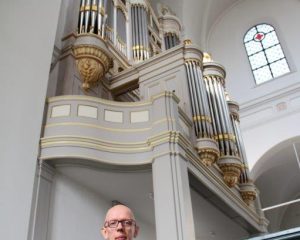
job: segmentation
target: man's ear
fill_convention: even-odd
[[[108,233],[106,228],[104,227],[101,228],[101,233],[104,239],[108,239]]]
[[[134,237],[137,237],[139,230],[139,226],[135,225],[137,226],[135,226]]]

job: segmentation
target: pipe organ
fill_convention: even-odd
[[[229,107],[230,113],[231,123],[233,127],[234,135],[236,138],[237,147],[242,164],[242,168],[239,180],[239,184],[241,195],[243,199],[248,205],[255,200],[257,194],[255,190],[255,187],[249,173],[248,164],[246,154],[242,137],[239,122],[240,124],[239,115],[239,106],[237,102],[231,100],[228,93],[226,91],[226,97],[227,103]]]
[[[149,37],[147,27],[148,25],[147,20],[147,7],[143,4],[138,4],[140,3],[136,4],[132,4],[131,6],[131,10],[132,32],[132,52],[133,60],[136,61],[142,61],[148,59],[150,55],[149,54]]]
[[[86,33],[93,33],[98,35],[102,37],[103,39],[105,31],[104,33],[104,31],[106,20],[106,8],[107,0],[81,0],[80,7],[79,17],[78,28],[78,32],[79,34]]]
[[[96,86],[96,81],[101,78],[106,79],[106,86],[110,85],[110,80],[126,69],[134,71],[132,79],[129,73],[126,74],[128,82],[124,84],[124,90],[119,86],[115,88],[115,99],[122,100],[138,101],[141,93],[139,86],[138,67],[145,63],[143,70],[152,65],[147,63],[155,55],[158,60],[160,52],[182,51],[182,66],[185,78],[182,74],[180,80],[187,90],[188,99],[187,103],[190,108],[194,134],[191,140],[200,162],[207,168],[215,167],[221,172],[225,183],[230,187],[239,187],[242,198],[249,205],[255,200],[256,190],[249,176],[245,151],[239,127],[238,105],[227,97],[225,90],[225,69],[219,64],[213,61],[199,50],[200,54],[187,56],[185,47],[192,44],[190,40],[186,40],[180,45],[182,27],[178,18],[167,9],[163,9],[158,18],[147,0],[132,0],[128,1],[114,0],[81,0],[78,18],[78,28],[75,42],[73,46],[73,52],[81,75],[84,79],[84,87],[86,91]],[[176,67],[180,68],[177,61]],[[114,84],[117,80],[111,80]],[[114,70],[109,70],[112,66]]]

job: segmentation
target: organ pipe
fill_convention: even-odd
[[[229,187],[234,187],[238,183],[241,173],[242,165],[237,147],[236,139],[231,122],[230,114],[225,95],[225,71],[222,66],[214,62],[206,62],[203,66],[204,81],[206,85],[210,109],[213,118],[212,121],[214,133],[214,137],[218,142],[221,155],[217,163],[223,173],[224,180]]]
[[[197,143],[196,147],[198,151],[201,160],[205,165],[210,166],[217,160],[219,156],[219,152],[216,141],[213,138],[213,130],[211,124],[211,117],[209,111],[207,92],[205,88],[204,83],[202,76],[202,62],[199,60],[190,59],[192,60],[186,60],[185,64],[186,68],[188,84],[190,99],[191,99],[192,115],[193,120],[194,124],[194,128],[197,139]]]
[[[241,174],[239,180],[239,187],[241,196],[247,205],[249,205],[253,204],[257,196],[256,188],[250,176],[246,154],[242,137],[240,129],[239,118],[239,106],[236,102],[232,101],[227,93],[226,94],[226,98],[228,106],[230,110],[231,122],[236,139],[237,143],[237,147],[241,160],[243,166],[241,170]]]
[[[93,33],[98,35],[104,38],[105,22],[106,24],[107,15],[105,14],[107,2],[107,0],[81,0],[80,7],[78,26],[78,32],[79,34],[86,33]]]
[[[147,13],[146,15],[147,10],[145,6],[140,4],[132,4],[131,6],[132,20],[132,27],[133,43],[132,47],[133,57],[135,61],[141,61],[149,58],[149,41],[147,17]]]

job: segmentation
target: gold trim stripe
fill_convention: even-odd
[[[197,121],[206,121],[210,123],[212,123],[212,121],[210,117],[211,116],[203,115],[195,115],[197,116],[193,116],[193,120],[194,122]]]
[[[50,123],[45,125],[45,128],[48,128],[60,126],[77,126],[93,128],[99,129],[116,132],[136,132],[149,131],[153,128],[147,128],[123,129],[103,127],[95,124],[90,124],[78,122],[65,122],[61,123]]]
[[[224,133],[214,136],[214,139],[217,140],[231,140],[236,141],[236,138],[234,134],[227,133]]]

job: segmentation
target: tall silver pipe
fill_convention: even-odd
[[[195,105],[196,115],[194,119],[194,121],[198,126],[198,132],[199,130],[198,136],[201,137],[199,136],[203,137],[203,129],[201,121],[201,112],[200,107],[199,107],[201,103],[199,98],[199,94],[197,92],[196,81],[193,67],[193,63],[190,61],[189,60],[189,65],[191,74],[191,78],[192,88],[194,93],[195,101]]]
[[[231,154],[235,156],[237,156],[238,155],[236,143],[235,139],[232,137],[234,137],[233,126],[231,123],[230,117],[230,113],[226,99],[224,87],[220,80],[219,86],[218,84],[218,89],[220,97],[220,101],[222,105],[223,112],[226,126],[226,130],[228,134],[229,138],[228,141],[230,145]]]
[[[81,34],[82,32],[82,30],[84,22],[84,12],[85,4],[85,0],[81,0],[80,9],[79,24],[79,30],[78,30],[79,32],[77,33]]]
[[[102,28],[103,23],[102,20],[103,22],[103,17],[105,16],[102,16],[103,12],[102,11],[103,7],[103,3],[102,1],[104,0],[99,0],[97,10],[97,24],[98,30],[97,34],[101,36],[103,35],[103,26]]]
[[[136,45],[135,32],[136,27],[135,22],[135,15],[134,6],[132,6],[131,9],[131,17],[132,29],[131,33],[132,31],[132,50],[133,56],[132,54],[134,61],[136,58],[136,53],[135,49]]]
[[[205,106],[207,106],[207,101],[206,92],[203,88],[203,84],[202,73],[201,74],[199,63],[196,63],[195,66],[195,71],[197,78],[196,77],[197,86],[199,93],[200,100],[201,104],[201,109],[203,117],[204,117],[203,121],[202,125],[203,124],[205,136],[203,137],[210,137],[212,136],[210,130],[211,130],[209,125],[210,125],[209,121],[210,115],[208,111],[207,112]]]
[[[97,12],[97,7],[96,0],[92,0],[92,2],[90,8],[91,20],[90,25],[89,32],[92,33],[95,31],[95,27]]]
[[[138,34],[139,32],[138,25],[139,27],[138,22],[138,6],[136,5],[134,5],[135,15],[135,26],[136,24],[135,32],[136,44],[135,48],[136,54],[136,60],[139,60],[140,57],[139,52],[139,38]]]
[[[137,22],[136,20],[137,25],[136,29],[137,43],[137,58],[139,61],[141,57],[140,50],[140,41],[141,43],[140,36],[140,27],[139,12],[139,7],[140,6],[136,5],[136,16]]]
[[[147,13],[147,9],[145,8],[143,12],[144,14],[144,19],[145,27],[144,25],[145,31],[145,39],[146,47],[145,45],[146,49],[145,49],[146,51],[146,58],[147,60],[150,56],[149,43],[148,25],[148,20]]]
[[[193,117],[197,115],[196,113],[195,106],[195,94],[192,88],[191,80],[190,67],[188,62],[185,63],[185,64],[187,72],[188,80],[188,84],[191,101],[192,113],[192,115]],[[195,130],[195,134],[197,138],[199,134],[199,132],[198,124],[194,123],[195,128],[194,128]]]
[[[84,10],[85,8],[85,21],[84,32],[87,33],[88,31],[89,24],[90,10],[90,2],[91,2],[90,0],[86,0],[86,4]]]
[[[144,13],[145,11],[143,6],[140,7],[141,13],[141,17],[142,33],[142,42],[143,50],[142,48],[143,56],[143,60],[146,59],[147,59],[146,52],[147,51],[146,46],[146,40],[147,30],[146,32],[147,25],[145,21],[146,19],[145,20],[145,15]]]
[[[207,80],[208,86],[208,90],[210,94],[211,102],[212,107],[211,110],[214,114],[214,120],[216,132],[216,136],[215,134],[216,139],[219,144],[220,150],[223,155],[226,155],[226,147],[224,143],[221,139],[220,136],[222,132],[218,107],[216,96],[213,86],[213,81],[212,77],[208,77]]]
[[[197,136],[200,137],[201,129],[201,127],[198,121],[197,116],[200,115],[198,107],[198,98],[196,92],[194,78],[192,71],[192,68],[190,60],[188,63],[190,74],[191,83],[191,87],[193,94],[194,98],[194,102],[195,114],[193,120],[194,123],[197,127]]]
[[[211,123],[212,127],[212,133],[215,137],[216,136],[218,132],[216,128],[215,118],[216,120],[215,112],[213,111],[212,94],[210,93],[208,79],[207,77],[204,77],[204,86],[207,93],[208,105],[209,111],[211,116],[212,124]],[[215,140],[218,142],[219,145],[218,139]],[[219,147],[220,149],[220,146]]]
[[[218,110],[220,122],[221,131],[219,133],[222,137],[221,141],[223,141],[225,146],[225,155],[229,155],[230,152],[230,148],[228,140],[225,137],[227,133],[227,130],[224,115],[223,109],[220,98],[218,88],[218,84],[219,84],[215,78],[214,77],[213,84],[213,89],[215,93]]]
[[[207,93],[205,86],[205,84],[202,75],[202,70],[201,72],[200,67],[198,67],[197,70],[199,78],[200,90],[201,91],[203,95],[203,100],[202,98],[204,110],[205,114],[206,115],[210,117],[210,122],[207,122],[208,133],[210,138],[212,138],[213,134],[212,124],[211,120],[212,121],[211,115],[209,109],[209,105]]]
[[[194,61],[191,62],[193,74],[194,76],[195,88],[196,94],[198,101],[198,106],[197,106],[199,110],[199,115],[197,116],[197,120],[199,124],[201,127],[201,133],[202,137],[205,137],[206,133],[205,124],[205,118],[204,120],[205,115],[204,110],[202,105],[203,103],[201,96],[202,98],[202,93],[201,93],[199,85],[199,81],[197,73],[196,66]]]

